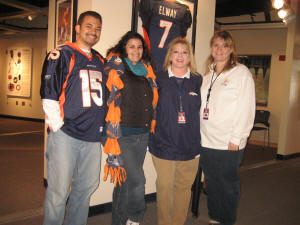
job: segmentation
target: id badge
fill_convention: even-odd
[[[208,120],[209,116],[209,109],[208,108],[204,108],[203,113],[203,118],[204,120]]]
[[[185,114],[184,112],[178,112],[178,123],[181,124],[185,124],[186,123],[186,119]]]

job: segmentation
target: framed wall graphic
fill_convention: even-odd
[[[254,82],[255,80],[256,98],[256,105],[259,106],[267,106],[268,102],[269,84],[270,75],[271,55],[240,55],[239,57],[238,55],[239,62],[247,66],[251,72],[253,76]]]
[[[77,16],[77,0],[57,0],[56,3],[56,18],[55,27],[55,47],[56,47],[63,44],[68,41],[68,42],[72,42],[75,41],[76,37],[75,28]]]
[[[146,42],[151,52],[152,58],[159,70],[162,66],[168,44],[176,37],[180,36],[185,37],[190,41],[193,47],[195,47],[196,29],[196,21],[198,0],[147,0],[133,0],[132,19],[132,23],[131,28],[144,36]]]
[[[6,68],[7,66],[6,73],[6,92],[8,98],[31,98],[32,88],[32,48],[8,48],[6,51]]]

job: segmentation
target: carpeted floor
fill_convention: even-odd
[[[267,147],[263,148],[262,146],[256,145],[252,145],[248,144],[246,147],[243,160],[241,166],[248,166],[259,163],[271,160],[275,160],[276,159],[277,149],[273,147]]]
[[[0,214],[0,224],[13,225],[40,225],[42,222],[42,207],[44,195],[43,178],[43,123],[5,118],[0,118],[0,171],[1,175],[0,190],[1,195]],[[268,148],[264,149],[260,146],[248,145],[245,154],[241,170],[242,192],[237,225],[300,225],[300,196],[299,192],[300,188],[300,159],[298,158],[286,161],[276,161],[276,148]],[[203,225],[208,223],[206,204],[206,196],[202,194],[200,200],[199,210],[200,216],[197,218],[193,218],[190,212],[186,225]],[[156,215],[155,202],[147,203],[147,211],[142,225],[152,225],[156,224]],[[111,213],[106,213],[88,218],[88,225],[109,225],[110,221]]]

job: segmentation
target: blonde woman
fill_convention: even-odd
[[[233,38],[229,32],[225,31],[220,31],[215,33],[210,42],[211,54],[207,62],[207,70],[206,74],[203,78],[203,84],[201,90],[202,99],[203,103],[201,109],[200,119],[201,139],[201,154],[200,163],[206,176],[207,192],[207,202],[209,214],[211,224],[233,225],[236,220],[237,208],[240,195],[240,183],[238,169],[242,159],[247,140],[253,125],[255,110],[255,89],[252,75],[247,67],[237,62],[237,55]]]
[[[157,73],[157,82],[159,93],[159,99],[157,109],[155,133],[150,135],[150,140],[149,147],[157,174],[156,186],[157,190],[157,203],[158,225],[183,225],[186,219],[191,195],[191,188],[197,172],[199,160],[200,142],[199,112],[201,104],[200,88],[202,83],[202,77],[196,73],[196,68],[191,44],[185,38],[176,38],[169,44],[164,64],[164,71]]]

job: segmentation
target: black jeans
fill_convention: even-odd
[[[236,222],[238,204],[240,197],[240,181],[239,174],[238,170],[243,158],[244,149],[238,151],[234,151],[211,149],[202,147],[200,155],[200,163],[203,170],[206,178],[207,190],[207,205],[209,213],[209,217],[214,220],[219,221],[223,225],[232,225]]]
[[[124,167],[126,170],[127,176],[127,180],[123,183],[121,187],[118,186],[114,188],[113,194],[112,213],[112,225],[122,225],[126,224],[127,219],[136,222],[141,222],[143,218],[146,209],[145,198],[145,178],[143,169],[143,165],[145,157],[148,141],[149,134],[147,132],[146,134],[134,135],[122,137],[118,139],[119,144],[122,152],[121,157],[124,162]]]

